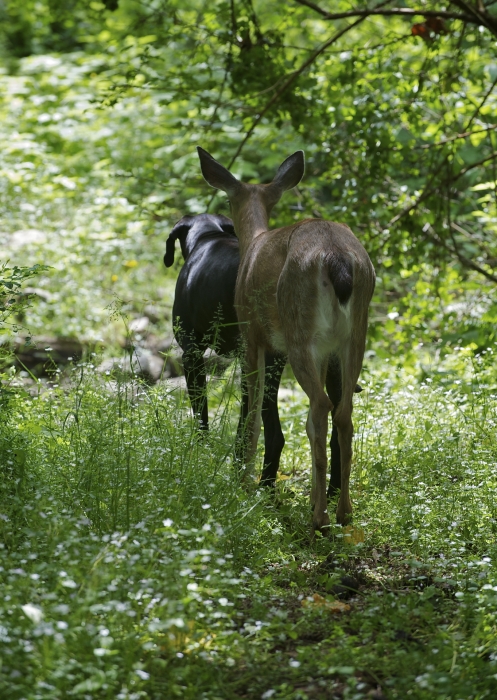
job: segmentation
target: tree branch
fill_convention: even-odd
[[[454,182],[461,177],[471,170],[491,160],[495,160],[497,157],[497,152],[493,152],[492,154],[472,164],[461,170],[457,174],[453,179],[453,183]]]
[[[432,173],[431,177],[423,191],[413,203],[404,209],[390,220],[389,225],[395,224],[402,218],[418,207],[421,202],[438,188],[430,188],[431,183],[435,180],[439,173],[439,168],[437,168],[436,172]]]
[[[476,235],[456,223],[457,222],[452,221],[451,226],[454,230],[464,235],[481,250],[483,250],[489,259],[495,260],[495,255],[488,247],[484,242],[478,239]]]
[[[364,21],[365,17],[360,17],[356,21],[335,33],[332,37],[310,55],[308,59],[295,71],[290,74],[282,85],[273,96],[266,104],[253,121],[228,165],[229,170],[232,166],[253,134],[256,128],[270,108],[276,103],[281,96],[300,75],[330,46],[341,38],[345,34],[360,23]],[[215,197],[215,192],[210,199],[208,205],[207,209],[208,211]],[[386,4],[391,0],[385,0],[377,6],[379,7]]]
[[[472,123],[479,113],[488,98],[497,84],[497,77],[496,77],[490,87],[485,94],[480,103],[471,117],[467,125],[466,126],[466,130],[470,130],[469,129]]]
[[[494,17],[491,16],[483,7],[471,4],[463,0],[449,0],[450,4],[454,5],[467,13],[474,18],[473,22],[485,27],[495,35],[497,36],[497,23]]]
[[[453,239],[454,247],[449,246],[443,239],[442,240],[430,225],[431,233],[428,238],[430,238],[443,247],[449,252],[457,257],[463,266],[467,267],[479,273],[492,282],[497,283],[497,276],[487,271],[482,267],[465,256],[460,252],[454,240]]]
[[[460,20],[464,22],[479,24],[484,24],[476,14],[463,14],[447,11],[418,10],[414,10],[407,8],[400,8],[382,9],[374,8],[362,10],[354,10],[337,13],[328,12],[309,0],[294,0],[299,4],[306,6],[322,15],[325,20],[336,20],[357,17],[361,17],[366,18],[370,16],[401,16],[410,18],[415,16],[432,17],[440,17],[446,19],[451,19]]]
[[[415,201],[390,220],[389,225],[396,223],[402,218],[418,207],[420,203],[432,194],[438,189],[438,186],[434,187],[429,187],[439,173],[439,169],[437,172],[433,174],[430,180],[425,188]],[[453,177],[451,182],[453,183],[473,169],[480,166],[489,161],[497,159],[497,152],[493,152],[492,154],[462,169]]]
[[[497,124],[492,125],[492,126],[482,129],[474,131],[467,131],[463,133],[459,134],[453,136],[435,143],[428,144],[424,144],[414,148],[426,149],[444,146],[445,144],[450,143],[456,140],[460,140],[478,134],[483,133],[487,133],[493,130],[497,129]],[[393,150],[403,150],[400,148],[396,148]]]

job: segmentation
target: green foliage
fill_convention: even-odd
[[[493,30],[454,20],[426,41],[412,34],[413,18],[383,17],[368,20],[347,31],[347,20],[325,21],[309,7],[243,2],[192,3],[187,7],[159,0],[148,7],[122,2],[116,12],[90,15],[94,30],[86,39],[106,52],[106,80],[99,85],[107,105],[129,98],[137,88],[158,100],[166,119],[170,118],[175,129],[187,127],[189,135],[228,160],[237,152],[243,134],[257,127],[236,163],[240,174],[268,178],[274,163],[296,145],[306,148],[310,168],[299,199],[304,215],[340,216],[365,238],[376,264],[396,272],[427,258],[439,270],[450,260],[470,269],[477,267],[490,274],[494,252],[495,198],[479,195],[474,185],[495,182],[493,132],[495,128]],[[276,216],[283,222],[291,217],[281,204]],[[335,4],[334,10],[349,9],[345,3]],[[324,50],[326,42],[344,32]]]
[[[29,268],[16,266],[11,267],[4,264],[0,266],[0,333],[6,321],[12,314],[19,314],[25,309],[28,299],[19,297],[22,287],[25,281],[34,277],[48,268],[37,264]]]
[[[408,351],[420,343],[487,348],[494,342],[493,266],[495,258],[494,91],[493,35],[457,21],[447,21],[447,30],[426,41],[411,34],[413,20],[394,16],[369,18],[320,51],[330,37],[347,28],[348,20],[325,21],[309,7],[222,1],[185,5],[157,0],[147,6],[124,0],[112,11],[102,3],[43,3],[6,4],[5,32],[17,31],[16,16],[29,25],[31,48],[20,59],[6,44],[2,91],[0,216],[4,257],[16,256],[16,265],[49,264],[57,270],[51,279],[39,279],[40,287],[48,292],[25,317],[29,328],[115,343],[123,329],[106,325],[107,307],[116,296],[128,302],[127,311],[138,315],[148,302],[163,308],[159,333],[167,333],[173,276],[165,277],[160,264],[166,233],[183,214],[205,211],[213,195],[201,178],[194,147],[199,142],[227,165],[246,134],[252,133],[234,163],[237,176],[268,181],[283,158],[298,147],[306,149],[307,173],[299,190],[285,196],[273,212],[275,226],[310,216],[322,216],[348,223],[367,246],[379,276],[373,311],[372,335],[377,353]],[[211,209],[227,212],[224,197],[215,194]],[[74,37],[64,49],[60,31]]]
[[[4,263],[0,263],[0,334],[20,330],[20,319],[24,318],[27,309],[33,300],[23,289],[24,282],[47,270],[46,266],[37,264],[31,267],[20,267],[16,265],[11,267]],[[8,344],[0,344],[0,368],[12,363],[12,354]],[[4,388],[0,386],[0,413],[3,409],[2,402]],[[27,334],[25,343],[30,344],[31,338]]]

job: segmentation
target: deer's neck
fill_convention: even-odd
[[[242,259],[245,254],[253,239],[261,233],[268,231],[269,227],[268,215],[264,207],[257,206],[244,207],[235,217],[235,231],[239,239],[240,253]]]

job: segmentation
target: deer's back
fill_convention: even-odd
[[[309,334],[313,332],[314,318],[318,308],[324,308],[320,300],[327,299],[332,307],[346,307],[352,298],[359,301],[367,319],[367,309],[374,287],[374,269],[365,249],[349,228],[345,225],[318,219],[310,219],[290,226],[259,234],[251,243],[242,260],[238,277],[235,302],[239,319],[244,324],[251,324],[261,344],[284,352],[284,336],[283,321],[287,325],[295,315],[307,314]]]

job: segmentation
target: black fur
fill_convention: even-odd
[[[352,295],[353,285],[353,267],[352,262],[346,255],[338,255],[328,260],[328,273],[336,295],[341,305],[345,305]]]
[[[216,236],[222,236],[223,233],[236,238],[232,221],[228,218],[222,215],[201,214],[201,215],[186,216],[176,223],[167,240],[166,245],[166,252],[164,256],[164,263],[166,267],[170,267],[174,263],[175,245],[175,240],[179,240],[185,262],[197,244],[203,237]]]

